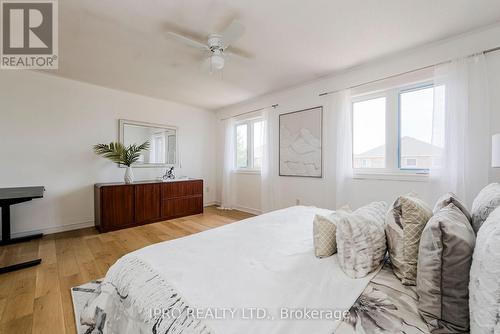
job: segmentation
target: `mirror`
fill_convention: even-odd
[[[120,120],[120,142],[127,146],[134,144],[139,145],[147,141],[150,141],[150,150],[142,153],[138,161],[132,166],[137,167],[163,167],[177,165],[178,131],[176,127],[149,123],[125,120]]]

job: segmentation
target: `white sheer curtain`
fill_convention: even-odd
[[[350,190],[349,183],[352,179],[353,175],[352,154],[352,118],[351,95],[350,90],[344,90],[336,93],[333,97],[332,103],[336,116],[336,162],[336,206],[339,208],[345,205],[349,204],[349,188]]]
[[[222,185],[221,204],[219,208],[222,209],[229,210],[233,209],[234,203],[234,196],[235,196],[233,187],[232,176],[234,168],[235,160],[235,122],[233,118],[231,118],[224,121],[224,129],[225,133],[224,144],[224,160],[222,180]]]
[[[486,71],[486,61],[484,55],[480,55],[472,57],[463,58],[441,65],[436,66],[434,75],[435,99],[433,126],[433,144],[443,149],[437,151],[434,160],[434,165],[431,169],[431,177],[436,187],[436,195],[451,191],[464,200],[470,206],[474,198],[482,187],[488,183],[489,163],[489,121],[488,89]]]
[[[277,189],[278,185],[278,166],[279,160],[278,155],[279,137],[278,139],[279,113],[273,108],[267,108],[262,111],[263,123],[262,139],[263,145],[263,154],[261,170],[261,210],[263,213],[278,209],[279,193]]]

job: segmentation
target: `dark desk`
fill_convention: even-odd
[[[43,198],[44,187],[39,186],[37,187],[0,188],[0,205],[2,213],[2,240],[0,241],[0,245],[6,245],[30,240],[43,237],[43,234],[37,234],[16,238],[11,238],[10,211],[10,206],[13,205],[29,201],[36,198]],[[0,267],[0,274],[36,265],[41,263],[41,259],[34,260],[7,266],[5,267]]]

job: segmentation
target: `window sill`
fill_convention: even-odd
[[[361,171],[354,171],[353,179],[360,180],[378,180],[397,181],[420,182],[429,182],[429,174],[424,172],[420,173],[412,172],[383,172]]]
[[[237,169],[232,171],[234,172],[232,173],[237,174],[243,174],[260,175],[261,173],[261,171],[260,170],[248,169]]]

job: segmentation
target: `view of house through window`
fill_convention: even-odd
[[[236,125],[236,169],[258,170],[262,167],[263,145],[263,123],[261,119],[254,119],[242,122],[241,122]]]
[[[238,124],[236,127],[236,168],[247,168],[248,166],[248,124]]]
[[[354,168],[361,168],[365,169],[378,168],[385,168],[386,164],[386,97],[379,97],[360,101],[353,103],[353,164]]]
[[[444,94],[444,88],[440,87],[427,86],[413,89],[401,92],[399,98],[400,136],[399,140],[400,150],[399,163],[401,169],[422,169],[426,170],[437,164],[442,150],[442,145],[433,134],[435,130],[433,125],[434,115],[434,108],[443,108],[439,102],[445,100],[437,96],[436,103],[434,94],[439,95]]]

